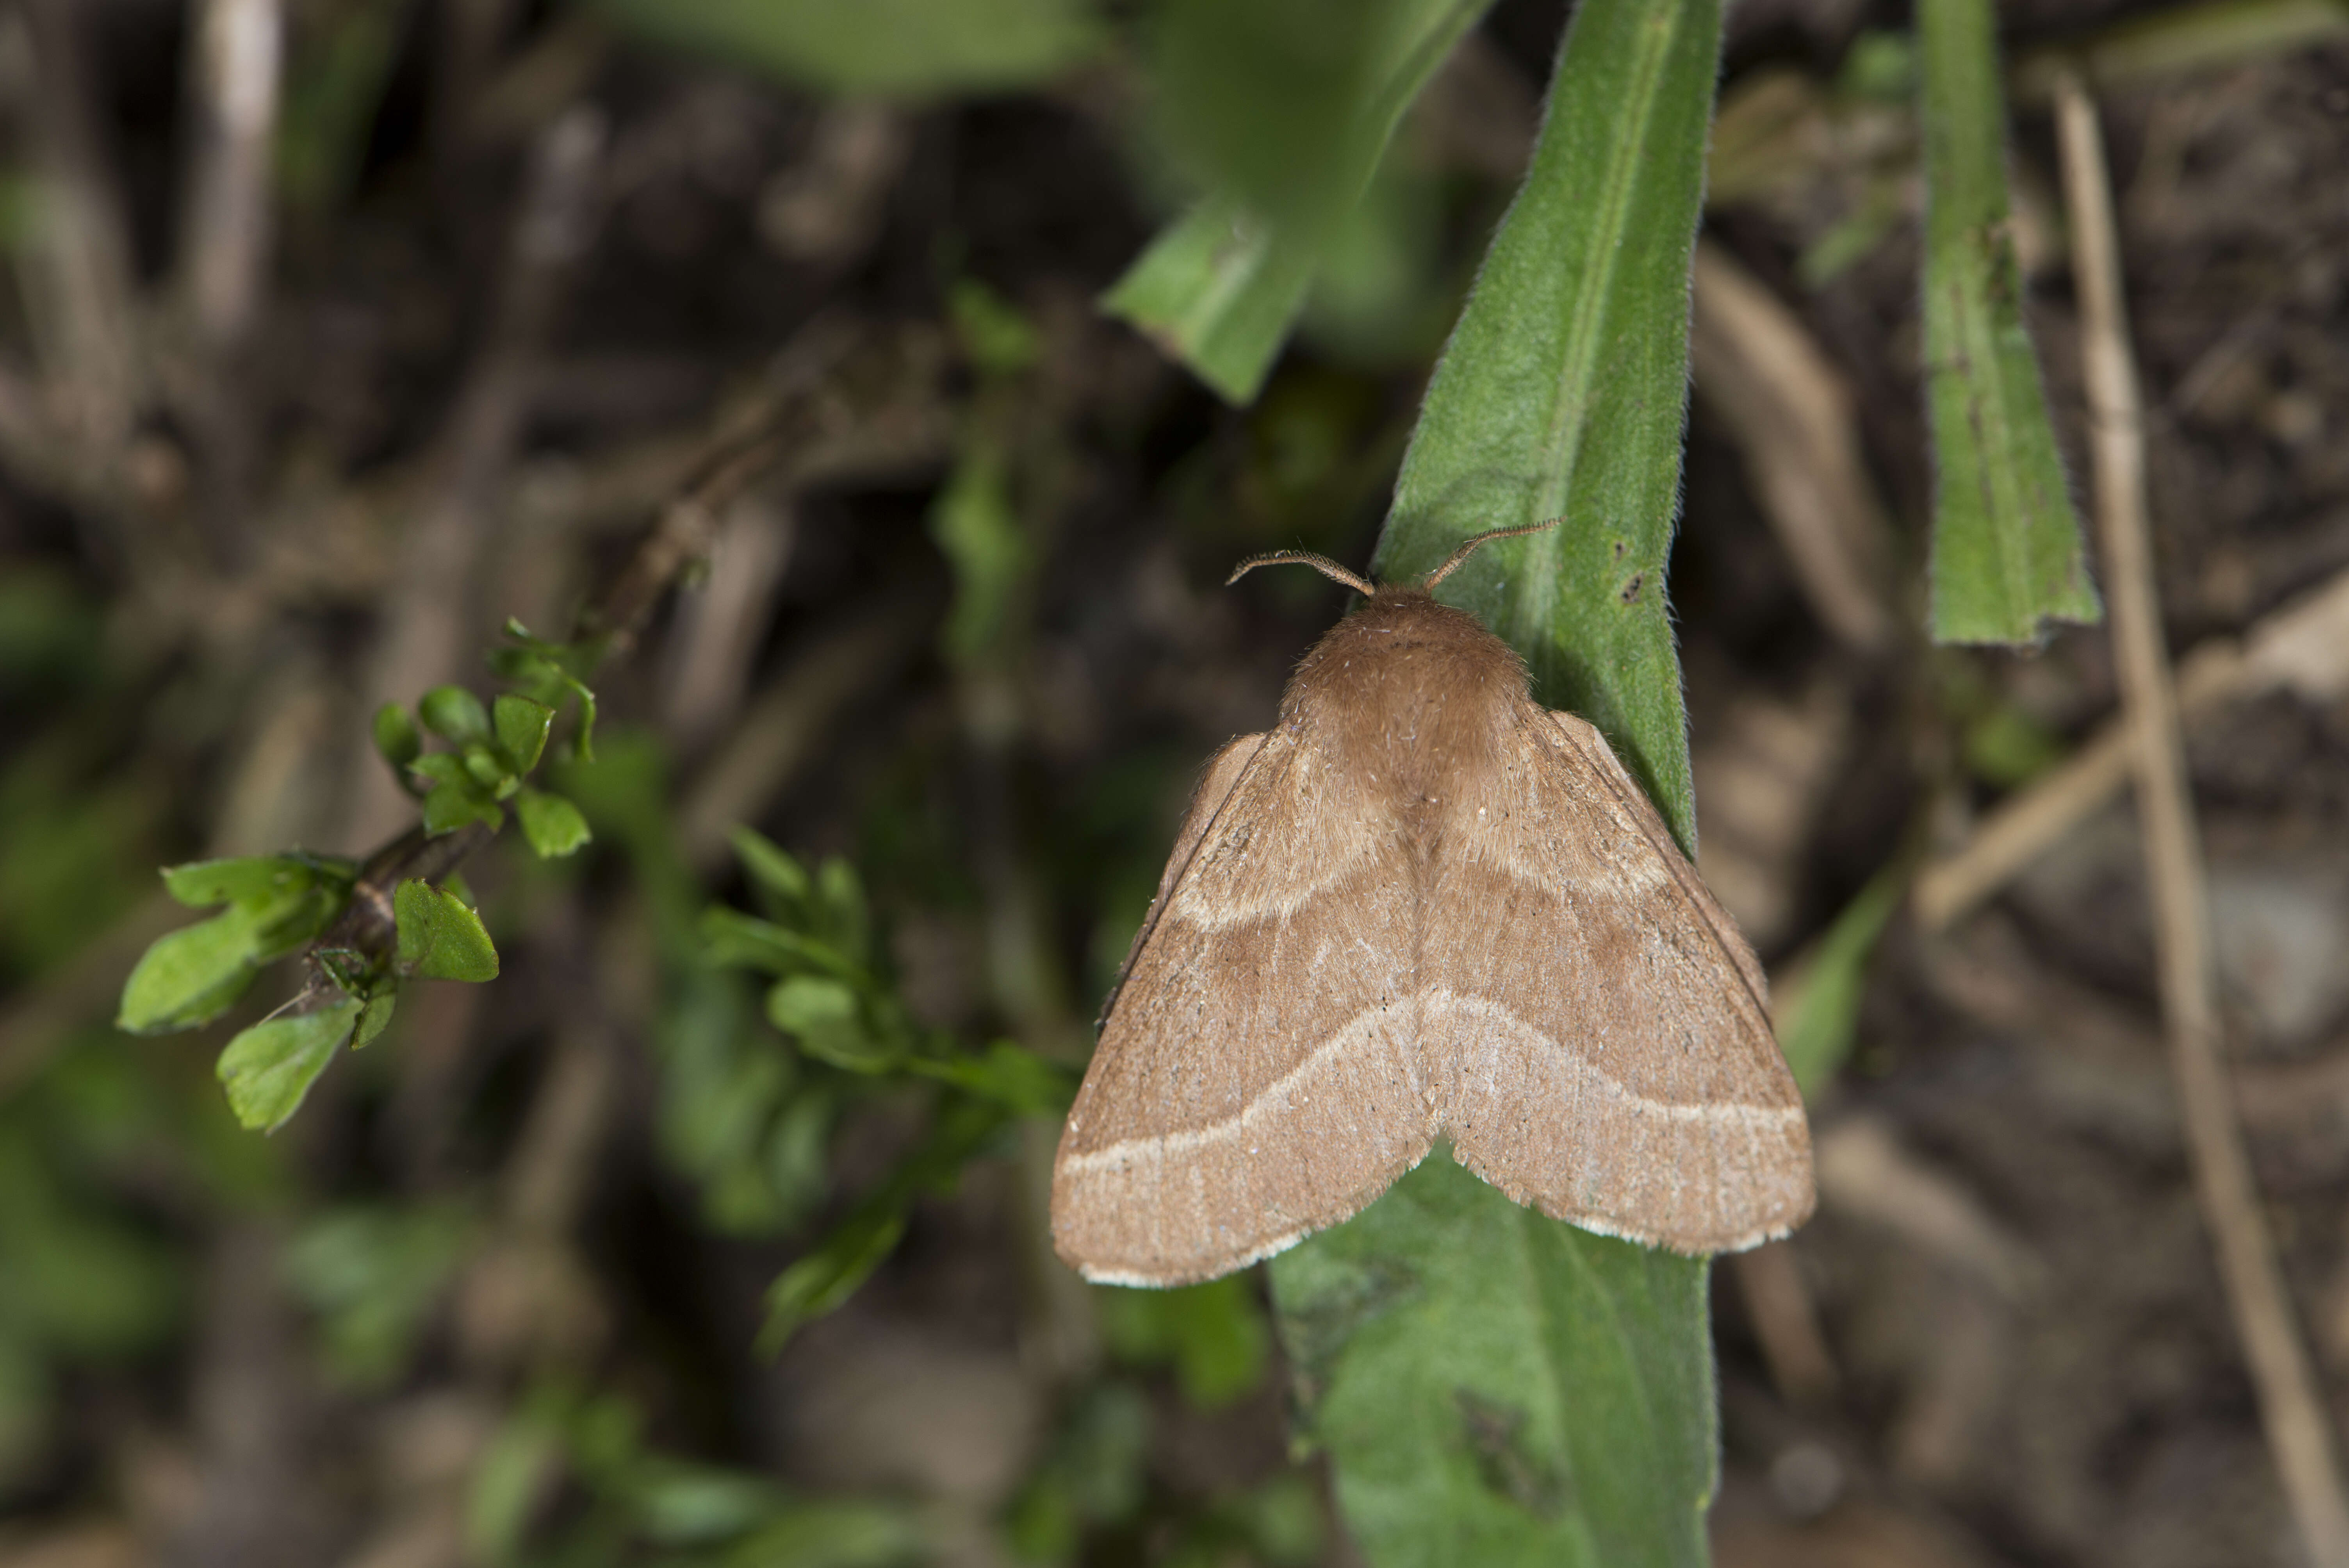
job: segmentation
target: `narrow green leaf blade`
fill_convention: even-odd
[[[1292,328],[1337,223],[1363,196],[1402,117],[1461,36],[1481,17],[1492,0],[1382,0],[1360,25],[1368,31],[1360,88],[1344,108],[1326,168],[1309,181],[1329,199],[1292,201],[1278,213],[1260,212],[1232,189],[1213,191],[1159,235],[1102,300],[1105,310],[1132,323],[1227,401],[1241,406],[1252,400]]]
[[[1909,889],[1909,869],[1905,861],[1881,870],[1844,908],[1776,998],[1777,1037],[1795,1078],[1806,1100],[1816,1095],[1848,1057],[1854,1041],[1869,960],[1884,930]]]
[[[746,826],[738,826],[731,830],[729,838],[756,892],[765,900],[779,901],[785,907],[795,908],[806,903],[812,884],[808,874],[798,860],[763,835]]]
[[[1932,635],[1941,643],[2036,644],[2051,621],[2094,622],[2101,615],[2022,311],[2023,284],[2014,249],[2005,179],[2004,118],[1990,0],[1920,0],[1917,13],[1922,66],[1920,110],[1927,195],[1924,307],[1926,371],[1937,473],[1930,569]]]
[[[1571,1228],[1512,1203],[1439,1151],[1358,1217],[1274,1261],[1272,1274],[1281,1328],[1313,1436],[1333,1454],[1340,1507],[1366,1558],[1381,1568],[1462,1563],[1575,1568],[1703,1563],[1703,1509],[1713,1485],[1714,1411],[1704,1264]]]
[[[497,953],[478,914],[455,894],[414,879],[401,883],[395,896],[399,971],[415,978],[482,982],[495,978],[500,970]]]
[[[779,1028],[792,1035],[806,1054],[845,1070],[869,1074],[886,1072],[901,1064],[902,1052],[888,1042],[875,1037],[866,1026],[854,992],[837,980],[802,974],[784,979],[770,990],[766,1003],[767,1017]]]
[[[363,1048],[379,1036],[388,1026],[394,1015],[398,994],[397,981],[387,981],[375,995],[363,1001],[362,1009],[354,1025],[352,1045],[354,1049]]]
[[[1390,582],[1428,573],[1474,532],[1565,517],[1558,530],[1487,546],[1445,583],[1440,597],[1476,615],[1526,655],[1543,701],[1580,713],[1602,729],[1692,854],[1695,830],[1677,659],[1663,576],[1676,515],[1686,392],[1688,284],[1720,33],[1718,0],[1594,0],[1573,14],[1528,178],[1500,231],[1433,381],[1404,463],[1374,566]]]
[[[241,1031],[223,1051],[215,1068],[240,1123],[248,1130],[273,1130],[292,1116],[359,1019],[363,1005],[355,997],[313,1014],[279,1016]]]
[[[132,1034],[151,1034],[194,1027],[221,1015],[243,995],[255,975],[258,940],[251,916],[241,909],[230,909],[210,919],[164,935],[149,947],[127,980],[119,1005],[117,1027]]]
[[[1043,80],[1075,64],[1096,46],[1102,35],[1088,0],[595,0],[595,8],[651,36],[739,67],[748,65],[792,82],[830,91],[925,97],[942,94],[1010,90]]]
[[[762,1352],[772,1355],[806,1322],[833,1311],[843,1303],[887,1259],[902,1238],[908,1220],[905,1206],[901,1203],[859,1212],[827,1236],[818,1247],[786,1268],[770,1286],[766,1299],[766,1315],[758,1344]]]
[[[1720,37],[1718,0],[1583,0],[1568,25],[1533,163],[1432,383],[1377,557],[1388,581],[1424,574],[1473,533],[1564,517],[1557,530],[1487,547],[1445,583],[1444,599],[1475,614],[1525,655],[1543,701],[1581,712],[1604,730],[1686,848],[1695,840],[1682,702],[1663,578],[1675,516],[1686,392],[1687,290]],[[1273,1261],[1276,1304],[1300,1376],[1300,1408],[1335,1460],[1340,1501],[1357,1543],[1378,1568],[1454,1563],[1702,1564],[1715,1443],[1706,1264],[1601,1238],[1522,1209],[1438,1153],[1360,1216]]]

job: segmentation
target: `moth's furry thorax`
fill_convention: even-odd
[[[1434,793],[1443,777],[1463,766],[1474,767],[1493,756],[1496,725],[1512,707],[1527,701],[1527,675],[1517,653],[1467,614],[1441,603],[1416,587],[1385,587],[1330,630],[1301,661],[1282,700],[1282,724],[1326,730],[1353,766],[1386,779],[1407,798]]]

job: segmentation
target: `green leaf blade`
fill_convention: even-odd
[[[2005,177],[2004,119],[1990,0],[1920,0],[1918,15],[1921,59],[1920,112],[1927,192],[1924,315],[1928,395],[1937,473],[1930,566],[1932,636],[1939,642],[2036,645],[2052,621],[2094,623],[2102,616],[2023,315],[2023,280],[2014,250]]]
[[[378,708],[372,721],[372,735],[377,749],[402,780],[406,780],[408,766],[416,760],[422,751],[422,739],[415,722],[402,706],[395,702],[387,702]]]
[[[233,908],[202,923],[167,934],[150,946],[127,979],[119,1005],[116,1027],[131,1034],[156,1034],[195,1027],[222,1014],[244,993],[256,973],[258,943],[250,916]]]
[[[1431,385],[1377,555],[1380,577],[1401,582],[1428,572],[1474,533],[1564,518],[1554,531],[1486,547],[1444,584],[1444,599],[1475,614],[1525,656],[1542,701],[1582,713],[1601,728],[1692,853],[1695,830],[1681,683],[1663,580],[1676,516],[1687,386],[1688,287],[1722,24],[1716,0],[1584,0],[1568,24],[1533,162]],[[1706,1264],[1577,1231],[1516,1204],[1439,1153],[1348,1224],[1310,1239],[1272,1264],[1276,1306],[1299,1376],[1299,1407],[1334,1459],[1340,1501],[1357,1543],[1378,1568],[1460,1563],[1702,1564],[1715,1443]]]
[[[1600,0],[1574,13],[1527,181],[1499,232],[1434,377],[1405,459],[1374,568],[1391,582],[1432,571],[1462,540],[1483,531],[1566,518],[1556,531],[1487,546],[1444,583],[1441,598],[1476,615],[1526,655],[1540,698],[1591,719],[1653,798],[1684,849],[1693,851],[1694,821],[1679,667],[1662,582],[1676,516],[1686,393],[1688,285],[1721,26],[1715,0]]]
[[[419,704],[419,715],[424,727],[452,745],[486,738],[491,733],[489,716],[475,695],[460,686],[442,686],[427,692]]]
[[[543,754],[555,714],[554,707],[523,696],[509,694],[497,696],[492,707],[492,729],[517,773],[524,776],[535,768]]]
[[[541,860],[569,856],[592,841],[592,832],[584,816],[570,800],[562,796],[525,788],[519,791],[513,805],[525,839]]]
[[[478,914],[455,894],[413,879],[400,884],[395,896],[398,967],[403,974],[418,978],[479,983],[496,978],[499,972],[498,954]]]
[[[1575,1229],[1518,1206],[1438,1152],[1358,1217],[1274,1261],[1271,1272],[1282,1330],[1315,1438],[1332,1452],[1341,1508],[1365,1556],[1381,1568],[1465,1563],[1588,1565],[1703,1563],[1702,1509],[1713,1484],[1713,1393],[1704,1264]]]
[[[304,862],[285,857],[252,857],[189,862],[165,869],[162,873],[167,892],[178,903],[195,909],[231,903],[245,904],[266,903],[295,895],[306,890],[316,878],[315,869]]]
[[[215,1069],[240,1124],[250,1130],[272,1131],[290,1119],[359,1020],[363,1006],[357,999],[349,999],[318,1012],[276,1017],[240,1032],[222,1054]]]
[[[1259,139],[1290,153],[1300,140],[1324,143],[1303,176],[1292,166],[1282,170],[1290,189],[1271,211],[1231,183],[1217,187],[1159,235],[1102,298],[1103,309],[1126,320],[1236,407],[1254,400],[1304,305],[1309,287],[1340,221],[1361,201],[1402,116],[1457,41],[1489,9],[1490,0],[1387,0],[1359,21],[1359,78],[1337,107],[1337,124],[1269,132]]]

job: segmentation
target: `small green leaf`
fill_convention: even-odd
[[[522,1540],[550,1482],[558,1474],[563,1456],[559,1432],[543,1409],[526,1407],[510,1417],[482,1449],[472,1467],[465,1499],[463,1534],[466,1561],[503,1565],[522,1561]]]
[[[410,774],[429,783],[471,786],[474,782],[460,756],[453,752],[437,752],[421,757],[410,765]]]
[[[234,1037],[220,1057],[216,1069],[239,1123],[249,1130],[274,1130],[294,1114],[336,1050],[350,1037],[363,1007],[359,1000],[350,998],[316,1013],[279,1016],[243,1030]]]
[[[964,453],[931,507],[928,529],[952,568],[956,583],[955,600],[941,637],[945,651],[952,661],[966,665],[1001,651],[1009,630],[1019,623],[1019,611],[1031,580],[1036,555],[1010,498],[1004,454],[993,446],[975,444]]]
[[[1930,568],[1932,635],[1941,643],[2037,644],[2050,621],[2095,622],[2102,610],[2087,572],[2081,532],[2046,409],[2037,360],[2023,318],[2023,280],[2015,254],[2005,178],[2005,127],[1991,0],[1920,0],[1917,15],[1922,64],[1920,108],[1927,198],[1924,282],[1925,356],[1937,475]]]
[[[762,1352],[772,1355],[803,1323],[834,1310],[851,1295],[893,1252],[905,1233],[907,1218],[904,1205],[858,1214],[826,1236],[818,1247],[785,1269],[771,1286],[766,1298],[766,1318],[758,1342]]]
[[[395,702],[388,702],[377,710],[373,722],[373,738],[377,748],[404,784],[408,779],[407,769],[422,752],[422,739],[415,723],[404,707]]]
[[[435,785],[425,796],[422,811],[423,824],[429,835],[437,836],[456,830],[476,821],[485,822],[494,830],[503,826],[504,811],[469,779]]]
[[[782,910],[802,909],[810,896],[811,882],[807,872],[796,859],[758,832],[745,826],[737,826],[729,837],[756,892],[773,913],[778,903]]]
[[[768,992],[766,1015],[776,1026],[793,1036],[801,1048],[808,1055],[847,1070],[869,1074],[891,1070],[904,1059],[904,1052],[874,1037],[865,1025],[855,994],[837,980],[811,975],[795,975],[781,982]]]
[[[822,934],[846,954],[862,962],[869,956],[870,936],[869,909],[862,881],[854,864],[840,856],[828,858],[819,869],[817,892],[822,913]]]
[[[347,903],[348,888],[312,887],[295,898],[272,904],[246,906],[254,920],[254,962],[262,965],[295,953],[321,934]]]
[[[402,882],[394,897],[398,931],[398,961],[400,972],[417,978],[481,983],[495,978],[499,972],[498,955],[477,913],[456,896],[420,881]]]
[[[465,688],[454,686],[441,686],[428,692],[419,704],[419,716],[424,727],[452,744],[487,738],[492,733],[488,716],[476,696]]]
[[[787,1493],[765,1478],[696,1465],[665,1463],[652,1472],[641,1493],[642,1529],[650,1540],[670,1545],[705,1542],[732,1537],[788,1509]]]
[[[149,947],[127,980],[120,998],[116,1027],[132,1034],[152,1034],[194,1027],[222,1014],[243,994],[256,973],[256,937],[250,914],[233,908],[199,923],[164,935]]]
[[[913,1073],[953,1085],[968,1093],[993,1102],[1016,1114],[1060,1119],[1066,1114],[1078,1087],[1076,1076],[1067,1068],[1009,1040],[997,1040],[981,1055],[960,1055],[946,1057],[910,1057],[903,1065]]]
[[[977,279],[958,279],[948,291],[948,314],[964,353],[981,374],[1004,378],[1031,367],[1041,354],[1041,338],[1036,327],[1019,310]]]
[[[746,967],[778,975],[819,970],[854,983],[865,979],[862,966],[829,944],[781,926],[719,904],[705,911],[699,926],[709,961],[723,966]]]
[[[810,1568],[890,1568],[930,1559],[931,1540],[915,1506],[905,1502],[833,1498],[797,1501],[736,1543],[723,1561],[738,1568],[766,1564],[806,1565]]]
[[[1881,870],[1837,917],[1808,954],[1796,961],[1795,973],[1779,990],[1773,1010],[1778,1018],[1777,1041],[1806,1100],[1816,1094],[1848,1057],[1855,1036],[1869,959],[1891,915],[1897,911],[1909,886],[1909,867],[1902,861]]]
[[[357,1049],[366,1047],[381,1034],[392,1019],[398,995],[397,982],[386,982],[377,995],[362,1002],[362,1009],[354,1027],[352,1048]]]
[[[162,873],[166,891],[177,903],[196,909],[228,903],[257,903],[292,896],[308,889],[317,874],[309,863],[285,857],[254,857],[191,862],[165,869]]]
[[[968,1161],[991,1140],[1006,1122],[999,1109],[978,1101],[949,1097],[921,1146],[819,1246],[777,1277],[768,1295],[768,1315],[757,1342],[762,1354],[773,1356],[802,1324],[839,1305],[885,1260],[905,1231],[907,1209],[919,1193],[952,1185]]]
[[[592,836],[585,817],[571,801],[560,795],[523,788],[515,798],[514,807],[519,822],[533,851],[542,859],[565,857],[589,842]]]
[[[456,754],[468,778],[494,799],[505,799],[518,786],[519,780],[504,758],[488,743],[476,741],[463,746]]]
[[[507,694],[494,699],[492,717],[495,734],[517,773],[526,775],[535,768],[543,753],[554,716],[554,708],[522,696]]]

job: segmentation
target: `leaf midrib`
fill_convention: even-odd
[[[1588,426],[1590,394],[1602,336],[1597,325],[1607,311],[1619,267],[1635,171],[1644,160],[1652,139],[1661,83],[1681,21],[1677,12],[1651,16],[1641,24],[1644,37],[1623,101],[1632,106],[1638,134],[1619,141],[1607,166],[1599,211],[1574,305],[1568,341],[1569,355],[1559,378],[1559,392],[1537,475],[1532,515],[1521,521],[1539,521],[1564,511]],[[1558,573],[1559,534],[1555,531],[1533,537],[1526,569],[1518,577],[1516,619],[1525,626],[1547,625]]]

